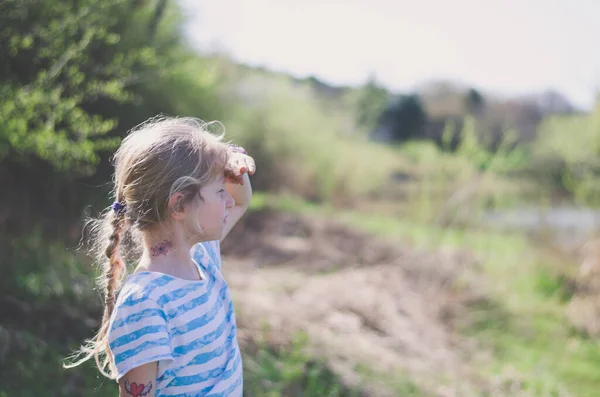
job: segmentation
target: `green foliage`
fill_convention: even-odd
[[[593,206],[600,205],[600,151],[600,110],[588,115],[560,116],[549,118],[541,125],[533,151],[531,165],[525,170],[543,182],[560,187],[573,194],[574,198],[578,204]]]
[[[229,138],[239,143],[252,153],[257,163],[257,170],[264,170],[253,177],[253,182],[258,189],[276,191],[291,191],[313,201],[343,200],[371,192],[385,183],[397,160],[388,148],[368,142],[362,137],[345,134],[345,128],[348,124],[348,116],[342,111],[336,112],[321,106],[309,87],[297,87],[287,78],[262,79],[259,75],[238,82],[236,94],[243,105],[234,108],[225,122]]]
[[[377,125],[380,116],[386,108],[390,97],[390,93],[386,88],[382,86],[376,81],[375,76],[370,76],[366,83],[358,89],[351,92],[351,99],[356,119],[357,126],[367,132],[372,132]]]
[[[305,397],[343,397],[360,397],[360,390],[351,390],[343,386],[335,374],[328,369],[324,363],[310,356],[306,351],[308,340],[306,335],[298,332],[293,339],[290,347],[274,350],[262,341],[253,349],[253,354],[244,358],[244,396],[282,397],[286,396]]]
[[[419,138],[423,135],[423,131],[427,118],[422,102],[417,94],[412,94],[408,95],[401,95],[390,104],[383,112],[380,117],[377,129],[386,129],[388,137],[391,141],[404,141],[415,138]]]
[[[88,363],[75,369],[65,370],[62,366],[65,355],[69,353],[62,344],[50,341],[45,338],[27,331],[16,331],[0,326],[0,332],[10,344],[7,354],[0,363],[0,383],[9,396],[30,397],[48,396],[57,397],[66,397],[76,395],[88,395],[102,397],[114,396],[118,394],[116,383],[101,377],[92,362]]]
[[[3,70],[0,79],[0,161],[30,162],[33,156],[51,164],[55,170],[91,174],[100,160],[99,153],[115,148],[123,131],[115,136],[115,127],[128,128],[158,113],[200,114],[211,100],[205,93],[213,81],[214,72],[198,73],[207,70],[207,64],[195,56],[180,43],[178,25],[181,21],[176,9],[154,8],[151,1],[135,4],[124,0],[82,1],[74,8],[71,2],[30,0],[22,1],[8,0],[0,6],[0,45]],[[127,104],[137,107],[153,104],[152,109],[135,112],[133,120],[125,117],[130,109]],[[164,24],[157,28],[157,22],[162,16]]]
[[[99,385],[111,383],[100,376],[94,364],[90,362],[71,370],[63,370],[64,359],[76,349],[83,340],[92,336],[101,315],[100,300],[93,284],[95,272],[90,263],[63,242],[50,242],[38,231],[34,231],[28,238],[13,238],[11,255],[5,258],[9,266],[3,267],[4,275],[0,284],[1,289],[0,298],[1,305],[7,308],[0,317],[0,385],[11,396],[67,396],[89,394],[99,396],[115,395],[116,389],[113,383],[104,387],[104,394],[98,392]]]
[[[475,224],[486,210],[512,205],[524,196],[528,185],[520,178],[514,175],[528,160],[527,148],[512,145],[510,132],[506,134],[504,140],[494,152],[477,135],[474,118],[468,117],[464,119],[463,127],[458,133],[458,139],[453,135],[455,130],[452,124],[448,123],[444,133],[441,147],[431,141],[411,141],[398,146],[397,151],[399,155],[406,158],[409,165],[405,172],[413,176],[411,180],[398,184],[395,188],[396,194],[405,197],[408,208],[408,216],[421,220],[433,221],[444,224]],[[459,142],[453,151],[449,150],[449,144],[454,141]]]
[[[119,44],[122,36],[117,29],[118,15],[125,15],[131,8],[125,1],[79,2],[75,11],[69,2],[31,0],[27,1],[8,0],[2,4],[0,12],[0,46],[2,50],[4,70],[0,78],[0,123],[3,127],[0,134],[1,160],[9,159],[23,161],[32,156],[40,158],[59,170],[82,171],[91,172],[99,160],[98,151],[114,148],[119,140],[106,136],[117,124],[117,119],[87,111],[94,104],[103,99],[121,103],[131,99],[131,94],[125,89],[135,77],[133,70],[156,62],[156,53],[149,47],[128,48],[127,55]]]
[[[126,131],[149,118],[161,114],[195,116],[205,118],[219,118],[222,104],[218,102],[215,86],[218,75],[216,66],[211,60],[199,58],[184,42],[179,27],[183,20],[175,2],[110,0],[73,2],[30,0],[8,0],[0,5],[0,132],[0,185],[9,186],[0,203],[7,214],[1,227],[19,235],[39,226],[47,233],[62,233],[73,224],[79,223],[85,205],[104,206],[111,187],[108,183],[112,173],[109,157]]]
[[[4,270],[6,276],[0,282],[1,289],[6,293],[15,296],[22,296],[28,299],[41,302],[62,299],[88,306],[87,302],[95,297],[93,279],[95,269],[91,265],[91,261],[81,253],[77,251],[75,244],[57,238],[53,241],[48,240],[39,227],[31,231],[30,235],[12,239],[12,243],[5,257],[9,264],[18,264],[18,266],[7,266]]]
[[[554,298],[559,299],[562,303],[567,302],[571,299],[573,294],[572,287],[569,286],[569,279],[564,275],[560,274],[556,274],[547,270],[540,266],[541,268],[537,276],[537,287],[540,294],[546,298]]]

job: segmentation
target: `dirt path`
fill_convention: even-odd
[[[268,325],[268,341],[273,344],[286,344],[295,331],[301,330],[308,333],[314,352],[327,359],[330,366],[349,385],[358,384],[361,378],[368,378],[372,395],[397,395],[398,387],[409,379],[438,397],[455,395],[444,384],[460,383],[466,387],[476,381],[469,364],[473,347],[453,331],[467,305],[486,298],[477,288],[477,261],[467,253],[452,251],[428,252],[415,251],[395,241],[385,241],[331,222],[267,210],[250,213],[237,225],[223,245],[225,273],[236,300],[241,342],[251,341]]]

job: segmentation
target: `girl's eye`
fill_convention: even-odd
[[[222,189],[217,192],[220,194],[222,194],[225,190],[226,189]]]

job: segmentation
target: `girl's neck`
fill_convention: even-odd
[[[197,267],[192,258],[190,251],[191,247],[184,237],[182,233],[176,229],[157,233],[149,233],[144,236],[144,249],[138,267],[135,271],[152,271],[159,272],[171,275],[175,277],[186,279],[198,279],[199,275]]]

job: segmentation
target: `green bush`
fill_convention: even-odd
[[[532,161],[526,171],[543,183],[552,185],[570,193],[578,204],[593,206],[600,205],[599,195],[600,191],[600,110],[588,115],[555,116],[548,119],[541,125],[532,153]]]
[[[528,184],[518,174],[519,169],[527,162],[526,148],[512,146],[510,131],[506,134],[504,142],[495,150],[488,149],[477,137],[474,119],[466,117],[459,137],[457,146],[452,152],[446,145],[455,140],[452,135],[453,127],[449,124],[444,135],[442,148],[432,141],[412,141],[396,146],[397,154],[407,160],[403,163],[410,165],[404,170],[411,176],[409,180],[397,186],[395,190],[402,190],[407,202],[410,215],[421,220],[434,221],[446,224],[451,223],[458,225],[477,222],[485,210],[512,205],[525,194]]]
[[[221,105],[217,99],[216,80],[216,66],[209,60],[201,58],[185,44],[179,28],[183,19],[175,2],[143,1],[131,2],[123,0],[80,1],[75,8],[72,2],[31,0],[8,0],[0,3],[0,127],[0,183],[9,192],[0,199],[3,222],[1,228],[17,235],[27,235],[29,230],[39,226],[49,235],[63,234],[80,222],[82,209],[87,205],[104,206],[112,170],[109,159],[125,132],[136,125],[160,113],[219,119]]]

